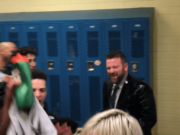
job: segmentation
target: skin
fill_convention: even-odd
[[[42,79],[32,79],[32,86],[35,97],[37,98],[41,105],[43,104],[46,97],[47,92],[46,91],[46,81]]]
[[[1,62],[0,67],[1,70],[5,70],[8,68],[6,67],[10,62],[11,64],[11,58],[13,53],[16,49],[16,45],[14,43],[10,42],[4,42],[0,43],[0,64]]]
[[[0,67],[1,70],[6,70],[7,68],[7,66],[10,62],[11,64],[11,58],[13,53],[16,49],[16,45],[14,43],[10,42],[4,42],[0,43],[0,64],[1,62]],[[12,77],[13,76],[5,76],[2,81],[4,82],[8,82]]]
[[[15,87],[19,86],[21,83],[21,81],[20,80],[16,81],[11,78],[8,82],[6,88],[6,94],[5,96],[3,108],[2,107],[1,113],[3,117],[1,117],[0,124],[1,122],[0,131],[0,135],[5,135],[9,126],[10,122],[9,111],[10,106],[13,100],[14,93]]]
[[[30,69],[34,69],[36,66],[36,58],[34,54],[27,54],[26,57],[28,58],[29,62]]]
[[[111,59],[107,59],[106,62],[106,66],[107,72],[112,82],[116,84],[119,84],[127,74],[128,72],[128,64],[124,62],[123,62],[121,58],[113,58]]]
[[[57,131],[57,134],[60,135],[73,135],[73,133],[71,131],[71,127],[69,127],[68,128],[67,123],[64,123],[61,127],[58,122],[57,124],[56,122],[55,127]]]

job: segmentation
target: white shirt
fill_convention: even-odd
[[[127,74],[124,79],[123,79],[119,85],[119,89],[117,90],[115,103],[114,108],[115,109],[117,105],[118,100],[120,96],[120,94],[122,90],[125,80],[127,76]],[[116,84],[113,84],[113,90],[114,88]]]
[[[48,116],[40,104],[34,96],[34,102],[33,106],[28,114],[22,111],[17,108],[15,100],[13,102],[11,105],[9,112],[9,114],[11,122],[7,132],[6,135],[57,135],[57,132],[54,126],[50,120]]]

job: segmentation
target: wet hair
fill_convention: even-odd
[[[81,135],[143,135],[142,130],[138,122],[135,118],[131,116],[127,113],[123,111],[116,109],[110,109],[112,110],[105,111],[97,114],[90,118],[84,126],[82,130]]]
[[[47,80],[47,76],[46,73],[40,70],[35,68],[36,69],[32,69],[31,71],[32,79],[42,79],[46,81]]]
[[[17,49],[17,53],[21,53],[19,54],[26,56],[27,54],[31,54],[36,55],[37,53],[38,52],[34,49],[28,46],[23,46],[25,47],[21,47]]]
[[[65,123],[67,123],[68,126],[71,127],[71,132],[74,134],[76,131],[78,127],[78,123],[77,123],[73,120],[70,118],[59,118],[58,121],[60,125],[60,126],[64,124]]]
[[[126,63],[126,56],[119,50],[114,50],[110,52],[106,55],[106,59],[120,58],[122,61],[122,62]]]

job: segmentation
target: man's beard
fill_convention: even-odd
[[[125,76],[125,71],[123,71],[121,75],[118,75],[116,81],[115,81],[111,79],[112,82],[116,84],[120,84],[123,80]]]

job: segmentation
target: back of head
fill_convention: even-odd
[[[41,79],[46,81],[47,80],[47,76],[46,73],[38,69],[32,69],[31,72],[32,79]]]
[[[125,64],[126,62],[126,56],[119,50],[114,50],[110,52],[106,55],[106,59],[120,58]]]
[[[17,52],[21,54],[22,55],[26,56],[27,54],[31,54],[36,55],[37,53],[38,52],[34,49],[28,46],[26,46],[18,48]]]
[[[81,135],[143,135],[141,128],[137,120],[128,114],[123,111],[115,109],[110,110],[106,111],[97,114],[93,116],[93,117],[89,119],[83,128]]]

